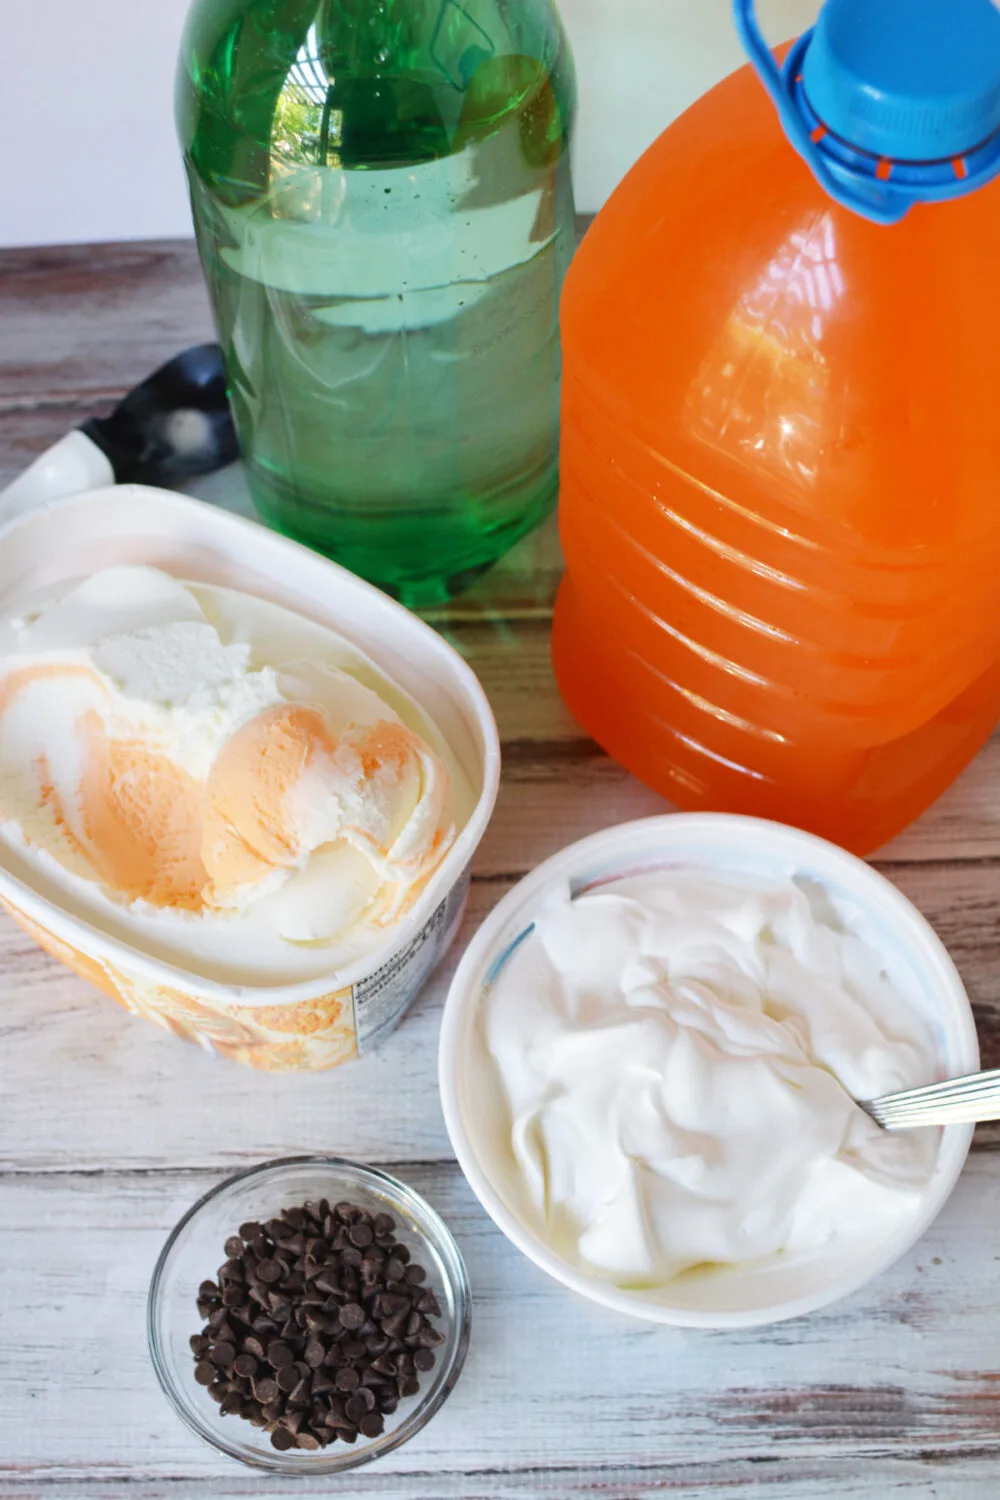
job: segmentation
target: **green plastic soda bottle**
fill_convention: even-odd
[[[558,301],[573,245],[573,201],[568,152],[576,92],[571,54],[551,0],[194,0],[182,45],[176,101],[199,248],[225,358],[231,398],[254,503],[266,522],[326,553],[410,604],[434,602],[466,586],[547,513],[556,498],[559,379]]]

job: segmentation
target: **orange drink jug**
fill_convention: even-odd
[[[780,818],[865,853],[892,837],[935,799],[983,744],[1000,715],[1000,12],[990,0],[827,0],[814,28],[791,47],[780,70],[759,36],[748,0],[735,0],[736,21],[753,63],[726,79],[672,125],[630,173],[592,226],[571,268],[562,303],[564,362],[560,523],[567,568],[556,606],[553,647],[559,685],[573,714],[610,754],[677,805]]]

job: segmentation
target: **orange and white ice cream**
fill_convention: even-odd
[[[328,973],[377,947],[411,907],[469,815],[472,794],[436,728],[404,692],[336,633],[243,593],[178,580],[152,567],[112,567],[0,624],[0,853],[22,878],[95,925],[189,972],[232,983],[285,984]]]

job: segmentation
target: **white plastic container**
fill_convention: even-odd
[[[247,1065],[276,1071],[330,1068],[372,1047],[396,1025],[458,931],[468,886],[470,861],[492,814],[499,778],[499,741],[488,701],[474,673],[439,635],[391,599],[330,561],[250,521],[166,491],[127,485],[91,492],[26,514],[0,529],[0,614],[16,610],[21,600],[120,563],[147,563],[189,580],[231,587],[275,603],[341,633],[403,687],[433,719],[467,775],[477,798],[470,818],[425,889],[380,950],[319,979],[282,986],[231,985],[209,980],[150,956],[82,920],[30,887],[0,860],[0,904],[44,947],[135,1013]]]
[[[815,881],[864,919],[861,934],[883,956],[892,981],[925,1020],[936,1045],[939,1078],[975,1072],[979,1065],[978,1041],[970,1006],[957,970],[928,923],[891,883],[858,858],[816,837],[781,825],[732,815],[676,814],[630,823],[589,837],[556,854],[519,883],[485,920],[466,951],[449,992],[441,1031],[439,1077],[445,1122],[459,1162],[475,1194],[499,1227],[525,1255],[567,1287],[616,1311],[660,1323],[703,1328],[740,1328],[778,1321],[811,1312],[855,1291],[906,1253],[939,1213],[961,1173],[974,1127],[960,1124],[942,1130],[935,1168],[913,1217],[894,1236],[847,1259],[818,1258],[814,1265],[793,1272],[774,1266],[713,1278],[683,1278],[653,1291],[623,1290],[568,1263],[543,1240],[520,1209],[516,1166],[506,1143],[509,1126],[498,1080],[493,1091],[483,1085],[491,1067],[477,1024],[482,998],[554,887],[568,881],[574,894],[617,877],[679,866],[744,873],[784,880],[794,875]]]

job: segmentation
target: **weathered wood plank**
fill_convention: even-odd
[[[3,329],[3,364],[0,368],[0,406],[67,396],[76,399],[95,393],[122,393],[183,348],[213,338],[211,318],[193,241],[164,241],[0,251],[0,325]]]
[[[211,1500],[240,1500],[244,1497],[328,1496],[334,1486],[338,1500],[515,1500],[658,1500],[665,1495],[691,1500],[832,1500],[897,1500],[986,1500],[995,1493],[997,1466],[993,1457],[950,1453],[909,1459],[871,1457],[809,1461],[772,1455],[744,1461],[613,1466],[596,1464],[584,1469],[571,1464],[541,1468],[508,1467],[471,1471],[398,1474],[361,1469],[328,1481],[270,1480],[233,1467],[211,1479]],[[127,1483],[129,1500],[206,1500],[206,1482],[181,1476],[151,1477],[135,1467],[113,1480],[94,1479],[87,1471],[58,1468],[41,1476],[35,1469],[5,1479],[0,1494],[17,1498],[71,1496],[73,1500],[119,1500],[123,1483]],[[516,1447],[517,1433],[512,1433],[511,1446]]]
[[[792,1458],[857,1460],[859,1455],[911,1457],[922,1451],[1000,1457],[1000,1360],[991,1320],[982,1313],[1000,1294],[1000,1267],[994,1252],[1000,1185],[991,1157],[974,1158],[949,1205],[919,1247],[871,1287],[827,1312],[768,1330],[729,1334],[671,1332],[611,1316],[564,1291],[527,1262],[483,1216],[455,1167],[406,1165],[400,1170],[444,1213],[466,1256],[475,1297],[474,1335],[465,1374],[441,1413],[417,1439],[379,1465],[379,1481],[394,1473],[466,1473],[523,1468],[622,1469]],[[211,1173],[9,1177],[0,1180],[0,1219],[4,1236],[4,1367],[0,1392],[6,1427],[17,1441],[0,1459],[19,1478],[116,1480],[136,1469],[150,1477],[235,1481],[233,1467],[198,1442],[173,1418],[158,1391],[145,1351],[144,1300],[153,1262],[171,1224],[211,1180]]]

